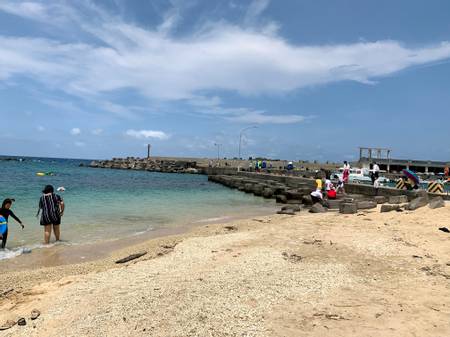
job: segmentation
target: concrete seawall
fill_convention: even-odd
[[[248,179],[264,183],[264,182],[277,183],[290,187],[294,187],[300,185],[305,188],[308,188],[311,192],[315,187],[315,183],[314,179],[295,176],[280,175],[248,172],[241,172],[233,171],[229,173],[225,170],[213,168],[208,171],[209,176],[220,175],[227,175],[233,177],[233,176],[237,179]],[[411,200],[417,197],[418,193],[423,193],[423,191],[410,191],[397,189],[389,187],[381,187],[376,189],[371,185],[349,183],[345,185],[346,194],[347,193],[355,195],[360,195],[368,197],[382,196],[387,197],[393,196],[406,195],[410,201]],[[446,194],[441,194],[427,193],[430,198],[439,196],[446,200],[450,200],[450,196]]]

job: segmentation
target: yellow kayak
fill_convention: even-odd
[[[52,176],[55,174],[52,172],[37,172],[36,175],[39,176]]]

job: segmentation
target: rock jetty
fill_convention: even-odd
[[[305,208],[314,213],[324,212],[328,209],[334,209],[346,214],[351,214],[355,213],[360,209],[376,208],[377,203],[370,197],[359,195],[352,195],[352,198],[341,196],[336,200],[325,200],[323,206],[313,205],[310,195],[310,193],[316,185],[313,179],[293,180],[282,182],[278,180],[273,180],[266,176],[261,180],[262,176],[257,174],[253,177],[234,175],[212,175],[208,176],[209,181],[215,182],[231,188],[237,189],[243,192],[252,194],[269,199],[275,199],[277,203],[285,204],[292,207],[283,206],[279,214],[291,214]]]
[[[343,195],[338,195],[338,199],[332,200],[323,200],[323,208],[313,204],[309,193],[315,188],[315,183],[314,179],[249,173],[242,172],[234,175],[227,175],[217,174],[208,176],[209,181],[221,184],[230,188],[233,188],[243,192],[270,199],[275,199],[277,203],[295,206],[297,207],[283,207],[279,213],[282,214],[291,214],[300,211],[300,209],[308,209],[313,213],[322,212],[331,209],[338,211],[343,214],[354,214],[360,211],[375,209],[382,203],[381,212],[412,210],[423,207],[429,203],[427,191],[422,190],[405,192],[409,195],[396,195],[387,197],[379,195],[375,196],[371,193],[365,194],[351,193]],[[445,203],[441,196],[436,196],[430,204],[430,208],[434,208],[445,207]],[[393,189],[385,189],[385,193],[396,193],[400,191]],[[346,190],[351,185],[347,184]],[[366,187],[374,189],[370,185]],[[362,189],[363,193],[367,189]],[[355,187],[354,190],[359,191]]]
[[[197,167],[197,163],[194,161],[172,160],[146,159],[129,157],[127,158],[113,158],[112,160],[94,161],[90,163],[89,167],[94,168],[107,168],[112,169],[135,170],[168,173],[190,173],[194,174],[201,173]]]

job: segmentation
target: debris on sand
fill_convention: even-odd
[[[41,314],[39,310],[37,309],[33,309],[31,312],[31,320],[36,320],[40,315]]]
[[[0,294],[0,297],[5,297],[10,293],[14,291],[14,290],[15,289],[11,288],[5,291]]]
[[[232,226],[228,225],[230,226],[224,226],[224,229],[228,231],[237,231],[237,227],[236,226]]]
[[[317,244],[321,245],[322,244],[322,240],[315,239],[313,240],[306,240],[302,242],[305,244],[310,244],[312,245]]]
[[[334,320],[349,320],[349,319],[337,314],[330,314],[320,313],[316,313],[312,316],[317,317],[323,317],[327,319]]]
[[[122,264],[130,261],[141,257],[147,254],[147,252],[142,252],[134,254],[133,254],[119,260],[115,261],[116,264]]]
[[[4,324],[0,326],[0,331],[9,329],[16,325],[16,322],[11,320],[9,320],[4,323]]]
[[[294,253],[292,254],[286,253],[288,252],[283,252],[282,255],[284,259],[289,261],[295,263],[299,262],[303,260],[303,257],[299,255]]]

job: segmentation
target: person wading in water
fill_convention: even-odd
[[[54,193],[54,189],[52,185],[47,185],[42,192],[44,194],[40,197],[39,204],[39,209],[37,215],[38,217],[41,212],[40,226],[44,226],[44,243],[49,245],[52,229],[53,229],[56,241],[60,241],[60,231],[61,217],[63,216],[65,207],[63,199],[58,195]]]
[[[4,224],[3,223],[4,229],[0,235],[1,241],[1,248],[5,248],[7,240],[8,234],[8,224],[9,216],[10,216],[17,222],[21,225],[21,226],[23,230],[24,226],[21,220],[16,216],[11,209],[12,203],[16,200],[12,199],[8,199],[10,198],[3,200],[2,206],[0,209],[0,216],[2,216],[5,220],[6,224]]]

